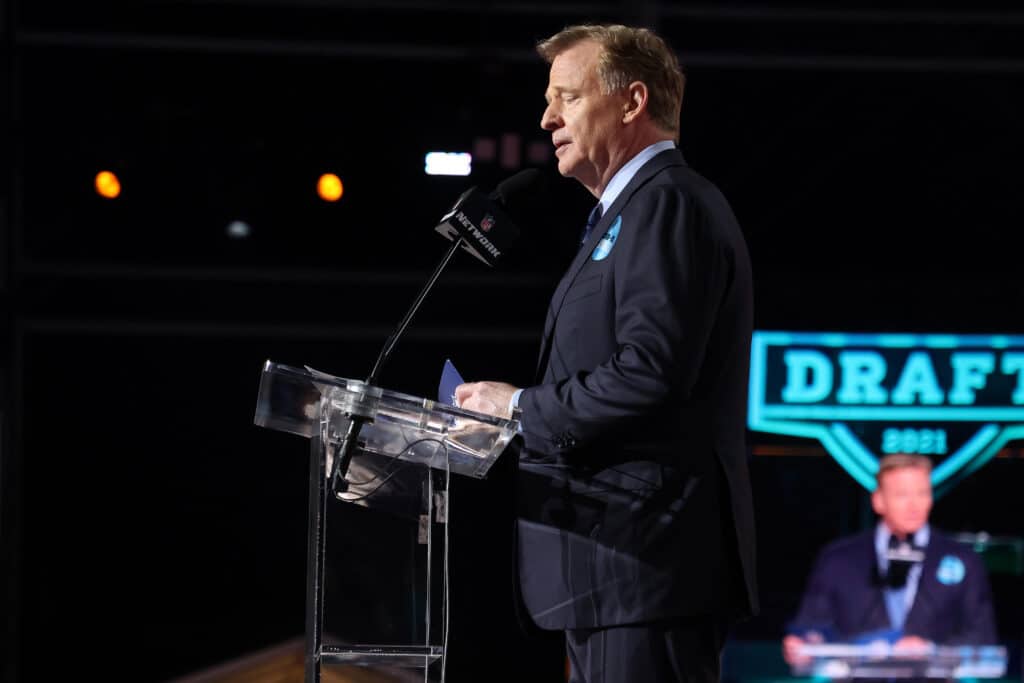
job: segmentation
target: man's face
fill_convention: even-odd
[[[872,496],[872,503],[875,511],[882,519],[892,533],[899,536],[905,536],[916,532],[927,522],[932,504],[932,490],[929,471],[920,467],[901,467],[886,472],[878,483],[878,487]]]
[[[548,88],[545,95],[548,104],[542,116],[541,127],[551,132],[560,173],[564,176],[575,178],[593,192],[602,188],[608,180],[605,176],[611,164],[615,138],[621,129],[628,96],[624,93],[602,94],[597,68],[601,47],[594,41],[583,41],[559,54],[551,64]]]

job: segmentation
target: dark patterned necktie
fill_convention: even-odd
[[[586,242],[594,226],[599,222],[602,215],[602,207],[599,202],[592,210],[589,215],[586,225],[582,233],[580,241],[580,247],[582,247]]]

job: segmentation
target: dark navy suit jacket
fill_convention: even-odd
[[[549,629],[588,628],[702,614],[746,615],[756,611],[753,514],[745,445],[746,404],[753,303],[749,258],[741,230],[725,198],[713,185],[688,167],[678,149],[662,152],[643,165],[602,217],[556,289],[548,312],[538,366],[538,385],[525,389],[520,398],[524,447],[519,470],[518,570],[523,601],[535,623]]]
[[[938,644],[995,644],[997,639],[989,582],[984,565],[971,549],[944,536],[932,528],[917,591],[904,625],[903,634],[920,636]],[[787,630],[800,635],[810,630],[821,632],[830,641],[852,641],[867,633],[883,631],[891,628],[881,585],[877,578],[874,530],[833,542],[821,552],[809,580],[798,613]],[[964,571],[948,571],[951,566]]]

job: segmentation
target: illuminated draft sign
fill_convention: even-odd
[[[1024,437],[1024,336],[988,335],[795,333],[758,331],[753,335],[749,401],[749,425],[751,430],[816,439],[865,489],[874,490],[879,456],[892,453],[919,453],[933,458],[932,481],[937,493],[943,493],[991,459],[1006,442]]]

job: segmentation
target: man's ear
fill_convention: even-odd
[[[876,514],[880,516],[884,516],[884,508],[885,508],[880,491],[876,489],[871,496],[872,507]]]
[[[634,81],[626,88],[627,99],[623,106],[623,123],[630,123],[635,120],[647,111],[649,94],[647,86],[642,81]]]

